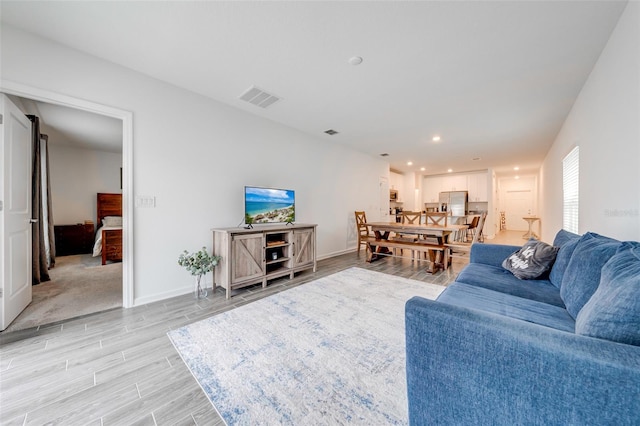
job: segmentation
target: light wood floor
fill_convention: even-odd
[[[125,424],[154,425],[169,424],[192,425],[218,425],[223,423],[165,335],[168,331],[350,267],[355,266],[446,286],[453,280],[466,262],[456,260],[448,270],[432,275],[426,272],[426,263],[403,258],[386,258],[369,264],[364,261],[364,250],[360,254],[350,253],[320,261],[316,274],[310,271],[299,273],[292,281],[287,278],[275,280],[264,290],[259,286],[244,289],[227,302],[221,288],[206,299],[197,300],[191,294],[129,309],[117,309],[36,328],[0,334],[0,425],[58,424],[71,425],[98,425]]]

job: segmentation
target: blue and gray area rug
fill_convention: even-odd
[[[281,424],[302,425],[367,424],[408,424],[407,411],[405,365],[404,306],[406,301],[416,294],[434,300],[445,287],[357,268],[351,268],[169,332],[172,342],[218,412],[227,424]]]

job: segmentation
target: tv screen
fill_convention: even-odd
[[[290,223],[295,221],[295,192],[292,190],[268,188],[245,186],[245,224],[268,223],[279,223],[288,222]]]

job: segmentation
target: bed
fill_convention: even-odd
[[[101,256],[103,266],[109,261],[122,261],[122,194],[97,193],[97,223],[98,229],[96,234],[93,252],[94,257]]]

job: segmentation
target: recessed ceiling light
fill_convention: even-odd
[[[329,129],[323,132],[329,135],[333,135],[332,136],[339,133],[340,132],[338,132],[333,129]]]
[[[441,139],[441,137],[437,135],[433,137],[432,140],[432,141],[437,142],[439,142]]]
[[[519,179],[519,175],[518,177],[516,174],[515,179]]]
[[[412,166],[414,164],[410,161],[408,162],[407,163],[408,166]]]
[[[425,167],[421,167],[420,169],[421,171],[425,171],[427,169]]]
[[[360,64],[363,62],[363,58],[359,56],[354,56],[350,58],[349,57],[348,63],[355,66]]]
[[[518,165],[517,167],[516,165],[513,169],[514,171],[518,171],[519,169]]]
[[[385,157],[389,156],[389,154],[387,153],[381,153],[380,156]]]
[[[450,173],[453,172],[453,169],[450,168],[446,171]]]

